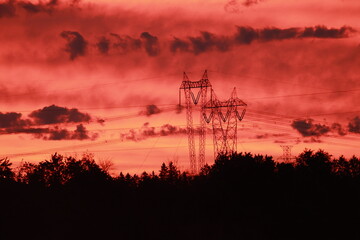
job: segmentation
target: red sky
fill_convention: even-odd
[[[248,104],[247,113],[238,130],[238,151],[268,154],[278,157],[282,154],[281,144],[293,145],[293,154],[297,155],[306,148],[315,149],[322,148],[334,155],[359,155],[360,125],[360,110],[358,106],[360,98],[359,68],[360,58],[359,18],[360,2],[355,0],[303,1],[288,0],[238,1],[209,0],[205,1],[110,1],[0,1],[0,88],[2,93],[0,97],[1,157],[7,156],[16,164],[22,161],[34,162],[46,159],[54,152],[71,155],[92,152],[97,160],[110,160],[114,162],[114,171],[135,172],[158,170],[161,162],[176,161],[183,171],[188,168],[187,136],[181,132],[186,123],[185,114],[175,112],[183,70],[187,72],[191,81],[199,80],[205,68],[217,96],[222,99],[228,98],[233,88],[237,88],[238,96]],[[212,137],[207,138],[207,163],[213,163]],[[177,127],[177,134],[163,133],[166,123]],[[198,112],[194,112],[194,118],[198,119]]]

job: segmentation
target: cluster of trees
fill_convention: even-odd
[[[294,163],[276,163],[271,156],[255,155],[248,153],[237,153],[219,156],[212,166],[206,165],[201,171],[199,175],[193,176],[179,170],[173,163],[162,164],[159,172],[145,173],[140,175],[120,174],[114,177],[110,175],[106,166],[99,166],[90,155],[84,155],[81,159],[54,154],[51,159],[37,163],[24,163],[16,171],[11,168],[11,162],[7,159],[0,160],[0,202],[1,210],[0,239],[7,239],[78,239],[109,239],[115,237],[121,239],[318,239],[360,239],[360,231],[358,227],[360,212],[360,159],[354,156],[350,159],[340,157],[335,159],[324,151],[305,150],[296,159]]]

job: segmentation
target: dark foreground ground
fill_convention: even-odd
[[[116,177],[110,177],[105,169],[100,167],[89,157],[77,159],[55,155],[48,161],[44,161],[37,164],[25,164],[17,171],[11,170],[10,162],[6,159],[0,160],[0,239],[188,239],[288,239],[360,239],[360,161],[355,156],[351,159],[333,159],[324,151],[315,152],[307,150],[298,156],[294,164],[275,163],[271,157],[248,154],[234,154],[230,156],[220,156],[214,165],[205,167],[199,176],[189,176],[185,173],[180,173],[172,163],[162,165],[159,173],[144,173],[140,176],[120,175]]]

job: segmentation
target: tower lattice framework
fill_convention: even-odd
[[[280,160],[286,163],[290,163],[290,162],[295,159],[294,158],[291,153],[291,150],[293,146],[291,145],[280,145],[280,146],[283,150],[283,155],[278,158]]]
[[[220,154],[226,154],[236,152],[237,148],[237,125],[238,121],[242,121],[246,111],[247,104],[237,97],[236,88],[234,88],[230,98],[226,101],[219,101],[212,89],[211,98],[203,107],[203,116],[204,120],[208,123],[212,122],[213,133],[214,149],[214,153],[215,157]]]
[[[203,107],[207,101],[207,91],[213,89],[208,79],[207,71],[206,69],[200,81],[190,81],[188,77],[184,71],[183,80],[179,89],[179,103],[181,106],[181,90],[184,90],[186,111],[187,125],[188,141],[189,149],[190,167],[190,171],[194,174],[198,172],[205,164],[205,152],[206,130],[206,126],[205,119],[202,117],[204,109]],[[199,152],[198,165],[196,161],[195,140],[195,134],[192,111],[193,105],[197,105],[200,101],[201,108],[199,132]],[[192,89],[199,89],[199,90],[196,96],[193,92]]]

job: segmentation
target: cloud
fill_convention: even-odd
[[[154,36],[147,32],[142,32],[140,36],[141,38],[144,42],[145,49],[148,55],[151,56],[156,56],[159,54],[160,50],[158,38],[155,36]]]
[[[70,109],[53,105],[31,112],[28,119],[23,119],[21,113],[12,112],[4,113],[0,113],[0,134],[32,134],[34,137],[45,140],[95,140],[98,136],[97,132],[90,135],[86,128],[80,123],[73,132],[67,129],[56,126],[49,128],[34,127],[34,125],[59,124],[64,123],[71,123],[88,122],[92,119],[89,114],[79,112],[78,110],[74,108]],[[98,123],[102,124],[106,120],[98,119]]]
[[[3,17],[15,17],[17,11],[21,13],[21,9],[22,10],[29,14],[35,14],[43,12],[51,14],[55,9],[59,7],[60,5],[58,0],[50,0],[46,2],[42,1],[38,1],[37,3],[33,3],[32,1],[23,1],[9,0],[2,3],[0,3],[0,18]],[[65,1],[70,3],[69,7],[72,7],[77,5],[76,0],[72,0],[74,1]]]
[[[274,27],[270,27],[261,29],[255,29],[251,27],[237,26],[237,32],[235,35],[235,39],[236,43],[241,44],[251,44],[254,40],[265,41],[270,41],[290,39],[313,38],[348,38],[350,33],[356,31],[350,27],[344,26],[340,28],[328,28],[325,26],[320,26],[301,28],[287,28],[283,29]]]
[[[109,52],[110,46],[110,40],[105,37],[101,37],[97,44],[96,45],[101,54],[107,54]]]
[[[91,118],[89,114],[80,112],[79,110],[75,108],[69,109],[65,107],[60,107],[55,105],[51,105],[38,110],[34,111],[29,114],[29,117],[33,119],[35,125],[36,124],[41,125],[46,124],[67,123],[88,122],[92,119]]]
[[[249,45],[255,41],[260,42],[264,42],[284,40],[310,38],[347,38],[351,32],[355,31],[353,28],[345,26],[340,28],[328,28],[324,26],[319,26],[303,28],[283,28],[269,27],[261,29],[257,29],[246,26],[238,26],[235,34],[229,35],[219,35],[205,31],[200,32],[200,36],[188,36],[188,40],[182,39],[175,37],[169,42],[169,50],[174,53],[177,52],[191,52],[197,55],[198,54],[216,50],[216,51],[225,52],[230,50],[237,45]]]
[[[352,119],[351,120],[348,125],[349,132],[356,133],[360,133],[360,118],[357,116]]]
[[[274,137],[275,138],[280,137],[284,137],[290,135],[288,134],[283,133],[279,134],[270,134],[267,133],[263,134],[259,134],[254,137],[257,139],[266,139]]]
[[[169,124],[163,124],[162,126],[158,127],[151,127],[149,123],[147,122],[145,123],[144,123],[142,127],[137,129],[131,129],[126,132],[124,132],[120,133],[120,137],[122,141],[126,141],[127,140],[136,142],[145,140],[151,137],[162,137],[176,135],[182,135],[187,134],[187,128],[185,127],[180,126],[176,126]],[[199,134],[201,129],[199,128],[201,127],[197,127],[195,128],[194,129],[194,134]],[[210,128],[206,128],[206,134],[212,134],[212,129]]]
[[[75,130],[71,131],[65,128],[61,128],[57,126],[50,128],[37,128],[29,126],[25,126],[11,127],[4,129],[0,129],[0,134],[32,134],[36,138],[46,140],[94,140],[98,137],[97,133],[90,134],[86,128],[81,124],[77,125]]]
[[[218,36],[212,33],[203,31],[205,32],[201,32],[201,35],[197,37],[189,37],[192,46],[192,50],[194,54],[197,54],[211,50],[227,51],[229,50],[231,45],[231,41],[228,37],[222,36]]]
[[[174,38],[170,43],[170,51],[173,52],[179,51],[180,52],[188,52],[190,49],[190,43],[188,43],[188,42],[175,37]]]
[[[350,120],[350,121],[347,126],[347,129],[343,127],[340,123],[333,123],[329,126],[322,124],[318,124],[314,123],[313,119],[302,119],[294,120],[291,125],[294,129],[295,129],[304,137],[317,137],[322,136],[329,133],[332,133],[338,136],[344,136],[350,133],[360,133],[360,118],[357,116]]]
[[[115,49],[119,50],[121,54],[127,53],[131,51],[135,51],[136,50],[141,49],[142,45],[142,41],[139,39],[134,38],[127,35],[123,36],[121,36],[115,33],[110,33],[110,35],[114,40],[115,41],[112,45]]]
[[[45,107],[41,109],[31,112],[28,119],[23,119],[21,113],[14,112],[2,113],[0,111],[0,128],[12,128],[16,130],[16,128],[21,129],[25,129],[26,127],[30,127],[36,125],[54,124],[63,123],[71,123],[88,122],[92,119],[89,114],[80,112],[79,110],[75,108],[69,109],[65,107],[61,107],[54,105],[50,105],[52,106]]]
[[[302,31],[296,28],[291,28],[281,29],[273,27],[271,28],[266,28],[259,30],[258,31],[258,37],[260,41],[273,41],[278,40],[293,39],[298,37],[298,35]]]
[[[238,0],[231,0],[229,1],[225,4],[224,9],[226,12],[233,13],[238,13],[239,11],[239,5],[237,1]]]
[[[14,5],[15,1],[13,0],[8,0],[8,1],[1,3],[0,4],[0,18],[5,17],[14,17],[16,12],[15,3]]]
[[[96,122],[103,126],[105,122],[105,119],[101,118],[97,118]]]
[[[315,27],[307,27],[304,29],[299,37],[303,37],[303,38],[307,37],[316,38],[344,38],[348,37],[350,32],[355,32],[355,29],[354,29],[350,27],[344,26],[340,28],[328,28],[325,26],[317,26]]]
[[[27,120],[21,119],[22,115],[21,113],[11,112],[5,113],[1,113],[0,111],[0,128],[6,128],[19,127],[29,125],[29,120]]]
[[[141,141],[146,139],[150,137],[169,136],[171,135],[186,134],[187,132],[186,128],[170,125],[172,124],[165,124],[160,127],[156,128],[155,127],[151,127],[149,123],[147,122],[148,123],[144,123],[142,127],[138,129],[131,129],[127,132],[125,133],[121,133],[120,136],[121,140],[124,141],[128,140],[131,141]]]
[[[59,35],[62,37],[67,40],[66,49],[66,51],[70,53],[70,59],[73,60],[78,57],[80,56],[84,56],[86,53],[87,43],[84,38],[80,33],[72,31],[64,31]]]
[[[237,32],[234,37],[235,43],[240,44],[251,44],[254,40],[258,39],[259,35],[257,30],[251,27],[239,26],[237,28]]]
[[[52,128],[53,129],[48,129],[48,131],[46,134],[42,133],[43,134],[34,135],[38,138],[41,138],[45,140],[95,140],[98,136],[98,134],[94,134],[90,136],[88,130],[81,124],[77,125],[75,130],[74,131],[70,131],[66,129],[62,129],[58,127]]]
[[[48,128],[35,128],[27,126],[20,126],[18,127],[11,127],[4,129],[0,130],[0,134],[18,134],[22,133],[29,134],[34,134],[36,135],[46,133],[48,132]]]
[[[143,115],[150,116],[152,115],[161,113],[161,109],[159,109],[156,105],[152,104],[151,105],[147,105],[145,110],[144,111],[140,111],[139,114],[139,115]]]
[[[347,131],[343,128],[341,124],[337,123],[333,123],[331,126],[331,131],[336,133],[340,136],[345,136],[347,133]]]
[[[227,2],[224,7],[225,11],[231,13],[239,13],[240,11],[240,4],[245,7],[250,7],[259,3],[265,0],[245,0],[240,3],[236,0],[231,0]]]
[[[313,119],[297,119],[299,120],[294,120],[291,125],[294,129],[295,129],[304,137],[312,137],[314,136],[318,137],[326,134],[326,133],[330,132],[331,129],[328,126],[320,124],[315,124],[313,123]]]
[[[242,5],[246,7],[251,7],[249,6],[255,5],[265,0],[246,0],[242,2]]]
[[[310,138],[304,140],[303,142],[306,143],[321,143],[322,141],[318,138],[314,137],[310,137]]]
[[[173,95],[181,76],[171,76],[142,82],[124,83],[129,79],[178,73],[185,71],[195,72],[205,68],[209,70],[210,81],[215,85],[222,81],[223,87],[217,89],[222,91],[235,85],[245,86],[244,97],[260,97],[320,91],[320,87],[326,86],[329,91],[354,88],[357,83],[356,78],[359,74],[359,52],[357,39],[341,39],[337,37],[352,37],[350,30],[332,31],[332,26],[337,26],[339,22],[326,21],[327,27],[323,28],[315,27],[321,17],[306,19],[303,23],[290,18],[286,25],[290,28],[283,28],[283,20],[291,13],[285,13],[274,16],[271,10],[280,10],[280,6],[274,7],[269,3],[265,12],[259,8],[256,14],[234,16],[237,20],[206,14],[208,8],[195,16],[191,12],[180,11],[176,18],[171,10],[160,13],[155,10],[144,14],[141,8],[124,9],[105,3],[81,4],[80,8],[70,8],[66,1],[62,0],[52,13],[30,14],[15,4],[17,8],[15,18],[1,18],[0,31],[4,34],[1,40],[0,69],[2,82],[6,82],[10,92],[1,95],[0,99],[6,103],[16,104],[21,102],[25,106],[53,103],[60,106],[66,106],[76,98],[78,104],[84,107],[104,107],[136,105],[145,105],[151,103],[177,102]],[[328,103],[339,95],[333,93],[332,97],[321,95],[321,104],[312,105],[316,97],[304,97],[300,105],[297,99],[292,101],[281,99],[252,101],[257,110],[269,110],[266,106],[270,106],[272,111],[290,115],[304,115],[310,111],[310,115],[320,111],[326,112]],[[59,34],[64,30],[74,31],[80,34],[87,43],[84,57],[74,56],[75,61],[69,61],[70,52],[63,51],[68,41]],[[145,48],[145,43],[149,40],[139,37],[144,31],[157,38],[159,52],[157,56],[150,57]],[[96,76],[107,82],[116,82],[116,86],[111,84],[87,91],[62,91],[69,85],[82,89],[96,83]],[[333,112],[341,111],[344,106],[350,107],[357,97],[350,94],[338,101]],[[97,45],[103,36],[109,40],[108,50],[104,41],[102,53]],[[130,103],[124,101],[128,95],[136,93],[141,97]],[[26,85],[30,86],[25,95],[17,96]],[[332,36],[336,38],[329,41],[321,36]],[[304,9],[296,9],[295,14],[304,13]],[[303,35],[306,26],[313,30]],[[46,83],[37,89],[33,84]],[[242,0],[238,0],[238,6],[243,9]],[[326,34],[319,34],[320,30],[315,29],[324,29]],[[343,21],[347,24],[357,24],[350,21]],[[192,4],[186,10],[193,10]],[[266,31],[261,26],[269,26]],[[227,96],[227,94],[219,92],[219,95]],[[233,24],[241,24],[238,28]],[[117,91],[121,87],[121,94]]]
[[[35,4],[31,2],[19,1],[18,4],[19,6],[29,13],[49,12],[51,12],[53,9],[55,7],[58,5],[58,0],[51,0],[47,3],[39,2],[36,4]]]

